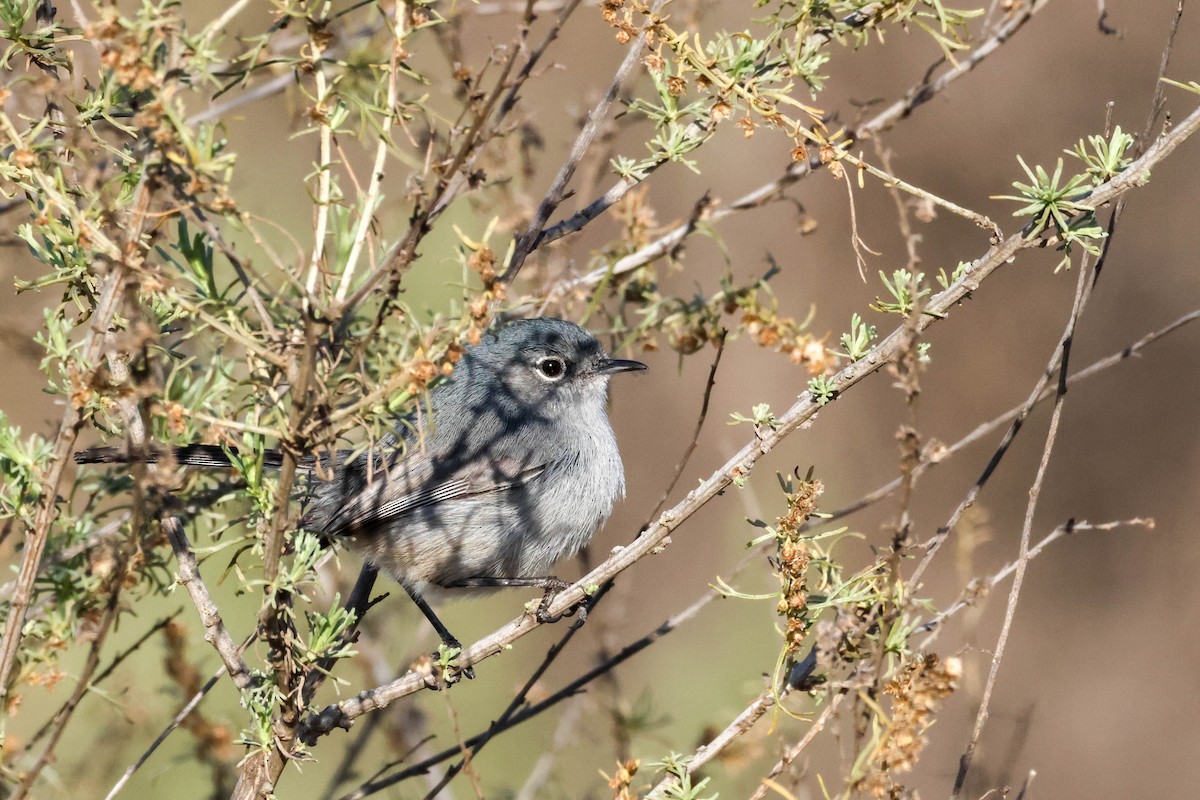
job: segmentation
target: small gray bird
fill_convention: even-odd
[[[551,594],[566,585],[547,574],[556,562],[579,551],[608,517],[616,500],[624,495],[624,471],[607,412],[609,378],[616,373],[647,368],[641,362],[609,358],[595,338],[576,324],[558,319],[538,318],[511,322],[468,350],[448,381],[430,391],[428,414],[413,416],[399,432],[368,453],[340,452],[333,466],[333,479],[316,484],[303,525],[330,538],[345,537],[374,565],[387,571],[408,591],[448,645],[458,645],[422,598],[432,590],[505,586],[538,586],[547,590],[541,608],[546,608]],[[174,450],[179,463],[212,465],[229,462],[219,450],[195,445]],[[120,460],[109,447],[76,453],[79,463]]]

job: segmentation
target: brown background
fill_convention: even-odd
[[[1197,661],[1198,476],[1199,328],[1192,326],[1072,391],[1035,525],[1035,538],[1072,516],[1093,522],[1153,515],[1157,530],[1084,533],[1056,544],[1031,565],[967,797],[1021,781],[1035,769],[1032,797],[1193,797],[1200,778],[1200,696]],[[1057,0],[996,54],[884,136],[898,176],[1015,228],[1010,203],[989,199],[1023,177],[1015,156],[1048,166],[1082,136],[1102,130],[1109,101],[1114,122],[1137,133],[1144,124],[1174,3],[1111,2],[1109,22],[1121,36],[1098,33],[1094,2]],[[600,636],[619,644],[646,633],[730,571],[755,531],[743,519],[782,513],[773,472],[813,466],[828,488],[822,506],[835,509],[896,476],[895,430],[905,418],[902,396],[879,374],[854,389],[761,463],[747,489],[729,492],[677,531],[672,547],[630,570],[544,684],[551,690],[590,665]],[[1050,357],[1069,310],[1076,274],[1051,274],[1058,254],[1031,250],[986,283],[973,299],[930,330],[933,362],[923,378],[919,427],[924,437],[952,441],[1024,399]],[[820,223],[817,232],[801,237],[789,203],[744,213],[719,226],[732,269],[742,277],[765,271],[768,252],[784,269],[773,281],[781,309],[836,337],[856,310],[886,331],[895,320],[866,310],[882,289],[872,275],[905,263],[892,200],[874,180],[855,194],[861,236],[877,251],[864,286],[853,263],[845,187],[821,172],[788,191]],[[759,691],[779,649],[772,603],[725,600],[618,671],[621,695],[656,723],[634,739],[633,754],[649,761],[696,747],[706,725],[723,726]],[[1200,306],[1195,190],[1200,144],[1189,140],[1130,200],[1097,293],[1081,326],[1071,364],[1082,367]],[[651,372],[617,381],[612,412],[627,466],[629,497],[595,541],[594,555],[630,539],[653,507],[691,435],[708,366],[709,350],[681,365],[669,351],[644,355]],[[109,688],[132,709],[127,722],[94,697],[70,736],[61,767],[83,797],[101,795],[178,706],[155,645],[121,669]],[[279,98],[251,106],[227,128],[240,162],[234,195],[246,206],[290,226],[305,241],[310,211],[302,181],[312,165],[313,139],[287,140],[296,127],[297,98]],[[549,57],[562,64],[523,94],[548,142],[534,192],[549,183],[573,134],[573,124],[602,90],[622,53],[593,10],[580,10]],[[988,575],[1012,559],[1047,420],[1045,408],[1035,416],[979,501],[986,523],[974,548],[946,547],[923,593],[946,605],[969,575]],[[741,339],[728,346],[706,427],[676,496],[720,465],[751,433],[724,423],[759,402],[786,409],[808,378],[784,359]],[[926,798],[948,794],[977,704],[1009,585],[1006,581],[980,612],[960,615],[937,642],[937,652],[964,656],[963,688],[948,701],[912,783]],[[777,176],[787,162],[788,143],[765,129],[748,141],[731,125],[699,153],[701,176],[670,165],[650,180],[650,200],[663,224],[683,218],[704,190],[727,202]],[[818,106],[855,121],[862,101],[894,99],[921,77],[937,53],[927,35],[895,32],[856,55],[838,51]],[[480,678],[449,693],[408,698],[426,711],[439,748],[453,742],[448,705],[468,735],[494,718],[561,628],[522,639],[512,653],[480,665]],[[612,771],[614,752],[602,710],[612,687],[596,687],[583,701],[582,721],[542,797],[605,797],[609,792],[596,770]],[[7,333],[0,345],[6,376],[0,383],[0,408],[28,431],[49,432],[60,412],[41,391],[36,355]],[[914,508],[918,538],[931,535],[980,473],[999,437],[995,434],[924,478]],[[555,733],[556,714],[490,745],[475,762],[488,798],[519,784]],[[186,734],[176,734],[130,786],[127,797],[205,797],[206,773],[191,764]],[[964,221],[944,216],[919,227],[924,268],[931,273],[984,254],[987,235]],[[780,736],[766,737],[766,720],[739,753],[752,763],[726,763],[707,772],[723,798],[744,797],[776,756]],[[515,592],[447,606],[446,621],[466,642],[513,617],[527,598]],[[431,640],[402,597],[391,597],[379,644],[397,666]],[[427,241],[407,299],[436,309],[446,296],[446,235]],[[676,292],[715,292],[725,257],[712,242],[699,238],[688,247],[688,272],[669,279]],[[824,735],[796,797],[821,797],[817,775],[836,790],[850,745]],[[866,564],[896,506],[888,501],[848,522],[863,537],[838,551],[851,567]],[[335,733],[301,776],[286,775],[282,797],[317,797],[346,734]],[[1170,76],[1184,81],[1200,77],[1200,18],[1183,19]],[[5,330],[37,330],[40,296],[0,294]],[[493,16],[468,25],[466,40],[479,53],[509,37],[511,17]],[[581,266],[616,227],[603,222],[558,251]],[[725,2],[701,19],[701,31],[746,27],[746,7]],[[66,688],[28,692],[17,728],[62,702]],[[204,707],[237,730],[242,714],[225,686]],[[736,584],[750,591],[770,590],[769,568],[760,563]],[[1199,98],[1170,88],[1167,106],[1182,118]],[[479,232],[487,219],[465,207],[451,215],[465,230]],[[253,607],[225,585],[226,619]],[[23,254],[9,248],[4,271],[32,275]],[[794,741],[808,726],[780,716],[783,737]],[[393,755],[377,745],[363,762],[366,773]],[[637,132],[619,139],[618,152],[641,155]],[[398,231],[405,210],[392,203],[382,219]],[[350,668],[348,692],[362,688],[369,678]],[[126,623],[121,638],[136,637],[140,627]],[[342,556],[342,570],[355,571],[354,556]],[[474,796],[460,779],[455,796]],[[146,624],[160,611],[138,609]],[[396,796],[421,796],[415,784]]]

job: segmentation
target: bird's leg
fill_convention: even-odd
[[[423,597],[415,590],[402,582],[403,586],[416,606],[420,609],[437,633],[443,645],[447,648],[461,652],[463,648],[458,639],[452,635]],[[468,679],[474,679],[475,675],[473,668],[469,666],[461,670],[461,674]],[[438,654],[433,654],[436,662]]]
[[[582,610],[580,622],[586,618],[586,608],[582,604],[556,617],[549,615],[547,609],[558,593],[568,588],[571,584],[556,577],[545,577],[511,578],[481,577],[466,579],[450,584],[448,588],[491,588],[536,587],[544,589],[544,594],[536,613],[536,619],[543,624],[556,622],[563,616],[573,616],[578,611]]]

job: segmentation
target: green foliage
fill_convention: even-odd
[[[43,437],[32,435],[22,441],[20,428],[11,424],[0,410],[0,476],[4,477],[0,484],[0,518],[15,518],[25,525],[31,525],[33,508],[39,495],[40,469],[48,460],[51,454],[51,446]]]
[[[807,390],[817,403],[822,406],[826,404],[837,396],[836,382],[832,377],[824,375],[818,375],[808,381]]]
[[[711,778],[704,778],[693,785],[692,777],[687,768],[693,757],[672,753],[657,762],[652,762],[649,766],[656,769],[659,773],[674,778],[664,788],[664,796],[673,800],[716,800],[718,795],[701,795]]]
[[[1133,146],[1134,140],[1132,136],[1124,132],[1118,124],[1108,140],[1098,135],[1090,135],[1086,141],[1081,139],[1074,148],[1065,152],[1083,162],[1087,176],[1095,186],[1110,180],[1125,170],[1133,160],[1124,154]]]
[[[844,351],[838,354],[853,362],[862,359],[869,351],[873,342],[877,337],[877,331],[875,326],[866,324],[857,313],[852,315],[850,331],[841,335],[840,340]]]
[[[330,665],[354,656],[357,615],[317,591],[316,570],[329,545],[299,524],[304,478],[265,466],[268,449],[306,457],[374,446],[420,407],[428,388],[445,379],[498,315],[538,312],[581,318],[608,336],[611,351],[668,348],[681,359],[744,340],[775,355],[778,370],[803,370],[811,400],[821,406],[838,396],[837,367],[869,358],[880,334],[856,312],[836,352],[810,330],[835,331],[813,308],[797,311],[775,296],[770,282],[782,272],[770,255],[763,275],[722,242],[713,223],[716,195],[698,200],[678,239],[667,241],[646,193],[627,191],[609,213],[621,229],[564,268],[549,256],[514,283],[504,277],[542,177],[534,167],[541,141],[535,121],[508,115],[541,67],[531,61],[533,13],[510,44],[438,71],[462,43],[458,6],[432,3],[334,5],[280,0],[259,27],[235,38],[216,20],[197,28],[174,0],[101,5],[84,30],[37,18],[37,0],[0,3],[1,63],[12,72],[3,90],[18,99],[0,111],[0,193],[12,203],[15,234],[38,273],[16,285],[48,305],[36,342],[45,386],[67,419],[57,438],[23,434],[0,413],[0,519],[33,530],[40,502],[52,518],[21,644],[13,693],[60,680],[110,608],[115,626],[135,619],[138,601],[174,592],[178,568],[158,521],[168,513],[181,517],[210,585],[226,580],[259,600],[258,612],[224,620],[250,667],[240,742],[260,754],[285,746],[279,730],[317,707],[304,682],[333,676]],[[741,138],[778,134],[792,158],[847,181],[844,162],[870,172],[814,102],[825,88],[833,45],[857,49],[894,31],[923,30],[949,59],[964,48],[974,11],[949,10],[938,0],[757,0],[759,17],[732,31],[683,30],[639,4],[605,3],[600,10],[626,41],[646,25],[645,74],[620,119],[644,142],[645,155],[610,160],[626,191],[672,161],[698,173],[698,152],[731,120]],[[854,533],[809,530],[821,484],[798,474],[781,479],[784,509],[753,544],[770,543],[776,590],[746,594],[716,578],[726,596],[774,600],[781,621],[776,683],[817,634],[844,644],[830,669],[845,677],[860,664],[874,665],[880,683],[904,660],[923,611],[883,555],[856,566],[837,548]],[[1089,136],[1069,151],[1084,171],[1069,177],[1021,162],[1029,183],[1014,183],[1033,237],[1048,233],[1092,253],[1104,235],[1086,201],[1091,189],[1128,168],[1132,138],[1117,127],[1110,137]],[[241,153],[231,114],[277,75],[285,76],[305,180],[269,191],[306,199],[303,226],[274,219],[273,201],[248,201],[263,178]],[[143,425],[150,443],[224,446],[231,469],[205,473],[176,470],[169,460],[48,481],[77,434],[135,448]],[[880,276],[886,293],[871,308],[902,317],[921,310],[932,291],[924,273],[901,269]],[[694,235],[708,238],[726,271],[706,286],[680,279]],[[748,401],[752,414],[730,413],[739,438],[775,441],[782,422],[767,404]],[[687,757],[672,754],[653,766],[674,779],[667,797],[701,799],[709,778],[692,783]],[[664,723],[648,695],[615,715],[627,733],[644,734]],[[460,649],[444,646],[416,667],[448,685],[461,679]],[[424,300],[409,273],[424,267],[450,299]],[[967,277],[969,263],[935,277],[944,290]],[[884,712],[876,706],[870,741],[885,740]],[[733,485],[746,487],[750,474],[735,469]],[[293,743],[288,768],[308,752]],[[573,279],[575,263],[590,267],[587,278]]]
[[[1063,179],[1063,161],[1059,158],[1052,176],[1040,165],[1031,170],[1019,155],[1018,160],[1029,179],[1030,183],[1013,182],[1019,195],[1002,195],[995,198],[1027,203],[1012,215],[1033,217],[1027,233],[1029,238],[1040,236],[1051,226],[1059,238],[1064,257],[1057,268],[1069,267],[1072,248],[1076,245],[1094,257],[1100,253],[1100,242],[1108,235],[1097,223],[1094,211],[1085,201],[1092,189],[1123,171],[1132,162],[1124,155],[1134,140],[1117,126],[1110,137],[1090,136],[1066,152],[1083,163],[1085,171]]]
[[[309,631],[307,640],[297,654],[305,664],[314,665],[324,659],[340,660],[354,656],[357,652],[347,637],[357,622],[357,616],[353,611],[343,608],[340,602],[340,595],[335,595],[328,612],[305,610],[305,617]]]
[[[892,300],[885,301],[877,297],[871,308],[881,312],[904,315],[911,313],[922,299],[930,295],[931,289],[922,286],[925,277],[924,273],[913,273],[905,269],[899,269],[894,271],[890,279],[881,270],[879,275]]]
[[[250,688],[240,694],[240,701],[248,713],[250,726],[242,731],[239,742],[257,751],[268,752],[274,745],[273,723],[276,710],[284,698],[274,682],[274,676],[267,672],[256,670],[253,675],[253,680]]]
[[[969,272],[970,264],[966,262],[960,262],[948,277],[943,268],[939,268],[937,278],[938,283],[943,289],[947,289],[952,285],[957,283]]]
[[[1063,160],[1059,159],[1052,177],[1039,165],[1032,170],[1019,155],[1018,160],[1029,179],[1029,183],[1014,182],[1012,186],[1020,192],[1019,196],[1006,195],[996,198],[1028,203],[1013,213],[1013,216],[1032,216],[1033,220],[1028,234],[1031,238],[1041,234],[1051,223],[1060,232],[1070,227],[1069,217],[1086,213],[1089,209],[1079,203],[1089,194],[1089,179],[1085,173],[1075,174],[1062,183]]]
[[[768,404],[763,403],[752,407],[752,417],[747,417],[737,412],[731,412],[732,420],[726,424],[733,425],[752,422],[756,429],[776,429],[779,424],[778,420],[770,409]]]
[[[697,172],[697,164],[685,156],[707,141],[721,123],[734,117],[744,137],[750,138],[761,125],[781,130],[798,144],[805,141],[832,147],[841,134],[825,135],[821,111],[795,99],[796,80],[805,85],[814,99],[824,87],[826,76],[820,73],[829,59],[829,48],[834,42],[859,49],[873,38],[883,39],[888,26],[916,26],[931,36],[949,59],[963,48],[967,22],[983,11],[947,9],[939,0],[905,0],[866,4],[853,0],[815,3],[790,0],[758,0],[756,7],[765,11],[752,28],[735,31],[720,31],[705,41],[673,29],[666,18],[649,18],[653,50],[646,58],[656,95],[655,99],[637,98],[629,108],[652,122],[654,132],[646,145],[652,155],[639,161],[622,155],[612,159],[612,168],[623,180],[639,183],[661,165],[674,160]],[[618,31],[618,41],[626,41],[636,29],[631,8],[615,13],[624,4],[616,4],[605,16]]]

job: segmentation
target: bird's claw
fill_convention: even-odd
[[[559,593],[571,585],[567,582],[556,579],[548,579],[544,586],[544,593],[538,606],[535,617],[540,624],[548,624],[557,622],[564,616],[571,612],[564,612],[564,614],[554,615],[549,614],[548,610],[553,601]]]
[[[535,615],[536,620],[543,625],[557,622],[566,617],[575,617],[578,613],[578,619],[575,624],[576,627],[583,624],[587,615],[587,600],[569,608],[557,615],[551,615],[548,610],[554,600],[560,592],[568,588],[572,584],[556,579],[553,583],[547,582],[544,594],[539,603]]]
[[[441,647],[431,655],[434,664],[441,668],[443,676],[448,683],[454,683],[458,681],[459,677],[472,680],[476,677],[472,666],[461,667],[457,666],[457,658],[464,651],[461,643],[454,637],[443,639]]]

